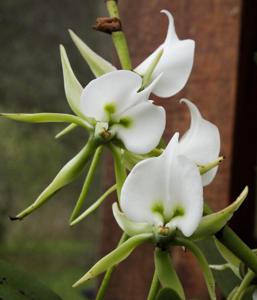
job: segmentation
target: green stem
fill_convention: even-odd
[[[70,221],[71,222],[78,216],[80,212],[86,196],[87,196],[87,194],[91,184],[94,177],[95,172],[100,159],[101,155],[103,151],[103,147],[102,145],[97,148],[97,149],[92,160],[90,167],[80,194],[79,198],[73,211],[71,216]]]
[[[123,31],[117,31],[112,33],[112,37],[114,45],[116,49],[122,68],[127,70],[131,70],[132,66],[127,41],[125,35]],[[109,13],[110,17],[115,17],[119,19],[120,19],[119,11],[118,9],[117,2],[114,0],[107,0],[106,3],[107,9]]]
[[[112,267],[108,269],[105,274],[99,289],[96,297],[95,300],[100,300],[104,299],[104,296],[109,283],[113,272],[115,268],[116,267]],[[117,247],[127,240],[128,237],[126,233],[123,233],[123,234],[117,246]]]
[[[155,300],[160,287],[159,279],[158,278],[157,271],[155,270],[151,284],[151,285],[147,299],[148,300]]]
[[[246,290],[251,283],[252,281],[255,277],[255,273],[251,271],[248,271],[248,272],[242,281],[240,285],[231,299],[232,300],[241,300]]]
[[[238,236],[229,226],[226,226],[214,236],[224,245],[236,256],[242,261],[256,274],[257,274],[257,256],[253,252]],[[207,204],[205,204],[204,211],[207,215],[208,214],[212,213],[212,211],[210,207],[209,208]]]
[[[116,176],[117,192],[118,199],[120,199],[120,196],[122,187],[127,175],[126,173],[126,169],[121,155],[121,149],[111,144],[110,146],[110,150],[111,149],[114,161],[115,175]]]

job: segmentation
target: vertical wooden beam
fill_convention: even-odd
[[[175,131],[185,132],[189,124],[188,112],[184,106],[179,104],[178,100],[182,97],[186,97],[193,101],[200,109],[204,117],[213,122],[220,128],[222,141],[222,154],[226,156],[226,160],[220,168],[219,173],[212,185],[206,188],[205,195],[213,208],[218,209],[224,207],[229,201],[231,159],[232,155],[232,142],[234,123],[235,99],[237,72],[237,67],[241,9],[241,0],[235,0],[150,0],[144,0],[136,1],[124,0],[119,2],[123,19],[123,27],[128,36],[134,67],[138,64],[154,50],[164,39],[167,26],[167,19],[158,12],[164,8],[170,10],[174,16],[178,35],[182,39],[191,38],[196,41],[196,56],[192,75],[186,87],[179,94],[169,100],[162,100],[155,98],[156,102],[165,106],[168,118],[166,136],[169,140]],[[130,299],[139,300],[146,299],[146,294],[150,284],[153,267],[152,251],[151,247],[142,247],[141,251],[137,249],[134,254],[120,266],[114,276],[106,299],[125,300]],[[187,295],[194,298],[208,299],[201,275],[195,262],[188,253],[177,250],[174,255],[178,271],[185,285]],[[109,202],[105,208],[103,219],[103,233],[104,239],[103,250],[104,254],[113,247],[118,239],[117,228],[112,219]]]
[[[242,14],[241,41],[240,50],[240,56],[238,72],[237,101],[235,129],[233,150],[234,156],[232,168],[232,178],[231,195],[234,199],[245,185],[249,185],[249,194],[246,204],[239,211],[232,220],[233,226],[239,235],[248,243],[255,248],[257,235],[256,234],[256,192],[257,186],[256,182],[257,176],[257,124],[256,120],[257,116],[257,61],[254,61],[254,56],[257,51],[257,29],[256,25],[257,11],[257,3],[255,0],[243,1]]]

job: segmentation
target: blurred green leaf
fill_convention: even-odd
[[[61,298],[42,283],[35,279],[35,277],[22,271],[18,270],[11,265],[3,261],[0,261],[0,298],[6,300],[50,300],[61,300]]]
[[[216,282],[223,295],[227,298],[230,293],[234,288],[236,286],[240,284],[240,281],[238,277],[234,275],[233,271],[226,269],[228,270],[220,271],[215,271],[214,269],[213,273]],[[215,243],[213,239],[206,239],[206,240],[198,242],[197,244],[204,254],[207,259],[209,264],[220,264],[224,263],[224,259],[216,248]]]

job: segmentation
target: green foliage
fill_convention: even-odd
[[[11,265],[3,261],[0,261],[0,298],[7,300],[21,300],[25,299],[30,300],[34,299],[39,300],[46,300],[44,299],[53,300],[61,300],[61,298],[44,285],[35,279],[35,277],[31,275],[24,272],[18,270]]]
[[[162,286],[168,288],[172,289],[179,297],[181,299],[185,299],[183,288],[177,275],[170,258],[170,254],[166,251],[157,248],[155,251],[155,266],[159,280]]]

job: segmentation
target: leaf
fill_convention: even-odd
[[[181,298],[179,296],[173,289],[169,288],[162,288],[159,292],[156,298],[156,300],[181,300]]]
[[[84,59],[85,59],[94,75],[97,77],[109,72],[115,71],[116,69],[113,65],[99,55],[97,54],[84,43],[72,30],[69,30],[70,35],[74,43],[78,49]]]
[[[155,251],[155,266],[159,280],[162,286],[168,288],[172,288],[173,291],[178,295],[179,295],[179,299],[185,299],[184,291],[180,281],[174,268],[169,253],[158,248],[156,248]]]
[[[93,278],[104,272],[108,269],[119,263],[128,257],[130,254],[136,247],[145,242],[152,239],[153,235],[151,234],[141,234],[130,238],[115,249],[111,252],[98,261],[86,274],[73,285],[73,287],[76,287],[82,284],[88,280]]]
[[[85,121],[78,117],[73,115],[68,114],[52,113],[39,113],[29,114],[19,113],[15,114],[11,113],[2,113],[0,116],[6,118],[11,119],[16,121],[32,123],[49,123],[53,122],[58,123],[75,123],[75,124],[83,127],[88,130],[91,128],[86,124],[86,122]]]
[[[47,287],[39,281],[34,276],[22,271],[18,270],[11,265],[3,261],[0,261],[0,299],[7,300],[33,300],[31,299],[40,300],[61,300],[61,298]]]
[[[73,112],[77,115],[81,117],[84,117],[80,109],[80,97],[83,89],[81,85],[75,76],[71,67],[67,54],[63,45],[60,45],[60,51],[63,74],[64,82],[64,87],[67,100]]]
[[[191,241],[187,239],[181,238],[176,238],[175,240],[175,244],[183,246],[190,250],[196,258],[202,270],[207,287],[209,294],[211,300],[216,300],[215,287],[215,281],[211,270],[205,257],[200,249]]]
[[[228,269],[221,272],[222,271],[213,271],[214,276],[217,284],[223,295],[226,299],[234,287],[240,284],[240,279],[230,270]],[[224,263],[224,260],[217,249],[214,242],[214,238],[208,238],[210,239],[202,240],[196,244],[198,245],[198,246],[204,254],[207,259],[209,264],[220,264]]]
[[[90,138],[88,142],[81,151],[62,168],[51,183],[47,187],[39,196],[33,204],[27,208],[17,215],[14,219],[21,219],[32,213],[32,212],[40,207],[52,196],[59,190],[63,187],[76,179],[76,178],[81,172],[85,166],[86,163],[90,158],[95,149],[96,149],[97,145],[96,141],[94,139]]]
[[[195,240],[199,240],[210,236],[215,234],[217,232],[222,229],[231,218],[236,210],[240,207],[244,200],[245,200],[248,193],[248,187],[245,187],[244,189],[235,201],[231,204],[222,210],[218,212],[207,215],[203,217],[197,229],[194,233],[190,238],[190,239]]]

